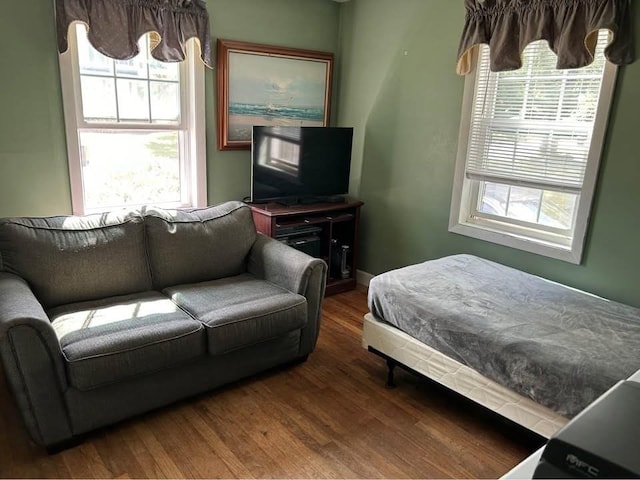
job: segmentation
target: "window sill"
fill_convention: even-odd
[[[457,222],[449,225],[449,232],[458,234],[482,240],[524,251],[568,262],[574,264],[580,264],[582,255],[582,244],[576,245],[574,240],[572,247],[552,243],[547,241],[537,239],[498,230],[468,222],[467,223]]]

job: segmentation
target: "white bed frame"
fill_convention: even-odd
[[[364,348],[377,351],[405,366],[471,399],[481,405],[547,438],[567,423],[568,419],[537,403],[504,387],[480,374],[476,371],[448,357],[389,324],[380,321],[373,314],[367,313],[364,318],[362,343]]]

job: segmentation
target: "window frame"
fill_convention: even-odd
[[[541,228],[533,229],[526,225],[517,225],[522,222],[493,217],[489,214],[483,214],[484,218],[477,218],[477,206],[481,188],[481,181],[466,178],[467,154],[470,146],[471,126],[478,71],[479,48],[474,52],[472,69],[465,79],[460,126],[448,231],[454,233],[576,264],[581,263],[600,161],[603,149],[609,115],[612,104],[618,67],[606,60],[604,69],[583,184],[574,213],[575,220],[572,237],[563,241],[549,229]]]
[[[84,119],[81,86],[76,28],[78,22],[74,22],[69,29],[68,42],[69,46],[67,51],[59,55],[59,61],[66,135],[72,211],[75,216],[103,212],[111,209],[137,207],[141,205],[121,205],[90,208],[85,207],[80,140],[80,131],[137,132],[160,132],[164,131],[179,132],[181,146],[180,157],[181,202],[157,203],[155,205],[168,208],[180,208],[203,207],[207,205],[204,67],[199,58],[198,43],[191,39],[186,45],[186,60],[179,64],[180,80],[180,121],[175,123],[115,122],[89,122]]]

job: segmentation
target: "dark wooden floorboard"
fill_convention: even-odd
[[[386,366],[384,361],[361,347],[362,316],[366,313],[366,290],[360,289],[327,298],[323,310],[323,322],[317,348],[305,363],[269,372],[92,433],[79,445],[52,455],[31,443],[23,427],[3,374],[0,374],[0,477],[79,478],[494,478],[502,475],[534,450],[540,441],[451,392],[403,371],[397,373],[397,389],[385,389]]]

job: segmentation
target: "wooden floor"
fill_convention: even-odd
[[[4,376],[0,377],[0,477],[147,478],[151,477],[192,478],[434,478],[455,477],[495,478],[502,475],[533,451],[540,443],[454,394],[405,372],[397,372],[398,388],[384,389],[386,369],[383,360],[361,348],[362,315],[367,311],[365,290],[358,290],[326,298],[319,344],[306,363],[270,372],[135,418],[90,434],[80,445],[51,456],[30,443],[8,390]]]

